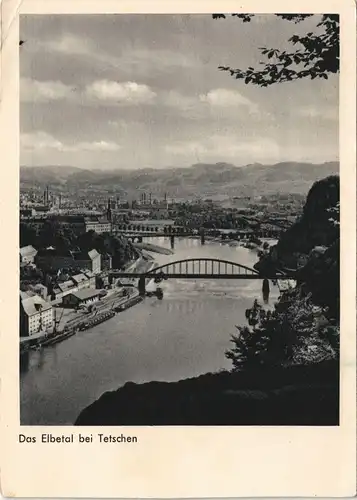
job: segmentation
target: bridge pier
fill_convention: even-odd
[[[205,231],[202,229],[200,232],[200,237],[201,245],[204,245],[205,243]]]
[[[146,292],[146,280],[144,275],[141,275],[138,282],[138,287],[139,295],[141,296],[145,296]]]
[[[267,303],[269,299],[270,289],[270,287],[269,280],[265,278],[266,279],[263,279],[262,289],[263,299],[264,302]]]
[[[175,238],[172,234],[170,237],[171,250],[172,249],[174,249],[175,243]]]

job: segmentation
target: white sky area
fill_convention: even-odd
[[[303,161],[316,163],[338,160],[338,75],[325,80],[300,80],[264,88],[246,85],[218,69],[218,65],[229,65],[236,68],[256,67],[263,58],[258,47],[286,48],[288,38],[294,34],[311,31],[316,25],[316,17],[297,25],[280,19],[273,15],[258,16],[250,23],[242,23],[239,19],[213,20],[211,15],[120,15],[54,15],[22,16],[20,23],[21,38],[26,42],[20,47],[21,132],[21,164],[30,166],[45,165],[71,165],[84,168],[121,169],[185,167],[198,162],[228,162],[240,166],[255,162],[272,164],[281,161]]]

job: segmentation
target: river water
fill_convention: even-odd
[[[246,325],[245,309],[251,306],[255,298],[261,300],[262,281],[258,280],[180,280],[163,281],[164,297],[161,301],[156,298],[147,298],[141,303],[90,330],[81,332],[59,344],[26,354],[21,361],[20,387],[21,421],[22,425],[62,425],[73,424],[80,411],[107,391],[115,390],[128,381],[141,382],[156,380],[172,381],[232,367],[230,361],[225,358],[225,350],[230,347],[230,336],[236,332],[235,325]],[[251,267],[257,260],[256,252],[242,247],[233,247],[215,242],[208,242],[202,247],[199,240],[183,238],[175,240],[175,255],[154,255],[159,264],[181,259],[199,257],[219,258],[236,262]],[[272,307],[279,293],[278,289],[272,285],[268,307]],[[151,238],[148,242],[171,248],[169,240]]]

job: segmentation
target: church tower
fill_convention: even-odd
[[[112,219],[111,204],[110,198],[108,198],[107,209],[107,217],[108,221],[110,221],[111,223]]]

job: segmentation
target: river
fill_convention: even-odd
[[[164,290],[164,297],[161,301],[156,298],[146,298],[143,302],[88,331],[81,332],[59,344],[28,353],[21,359],[20,389],[21,425],[72,425],[80,411],[101,396],[104,392],[117,389],[127,381],[142,382],[155,380],[172,381],[229,368],[232,364],[224,357],[225,350],[230,347],[230,336],[236,332],[235,325],[246,325],[245,309],[251,306],[256,297],[260,301],[262,283],[258,280],[180,280],[166,280],[161,286]],[[242,247],[233,247],[215,242],[208,242],[202,247],[199,240],[184,238],[175,240],[175,255],[155,255],[156,261],[160,264],[175,260],[198,257],[219,258],[236,262],[251,267],[257,260],[256,252]],[[267,307],[272,307],[279,293],[278,289],[271,285],[270,301]],[[170,248],[170,240],[153,238],[147,241]]]

